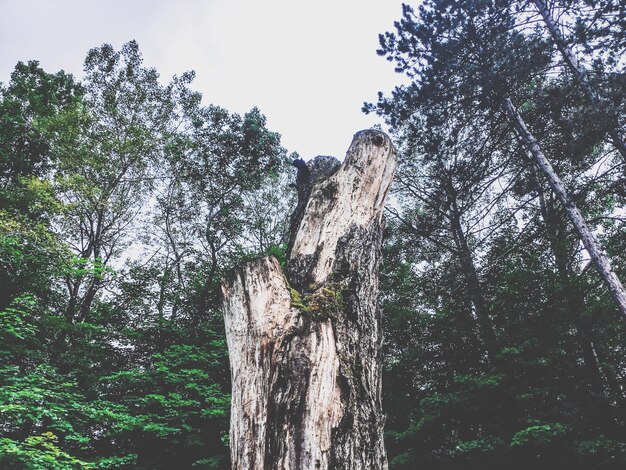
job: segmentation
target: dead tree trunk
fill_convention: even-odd
[[[286,277],[276,259],[265,257],[236,268],[223,283],[225,325],[231,364],[232,397],[230,440],[233,469],[387,469],[383,437],[384,418],[381,407],[381,338],[377,302],[383,207],[395,169],[395,151],[389,138],[381,132],[370,130],[357,133],[343,163],[332,175],[313,181],[291,248]]]
[[[536,164],[546,178],[550,187],[565,209],[569,219],[603,280],[616,303],[622,316],[626,321],[626,292],[620,280],[612,269],[610,262],[602,247],[592,231],[588,227],[582,214],[566,190],[560,178],[542,151],[537,141],[526,125],[522,117],[514,106],[509,97],[505,97],[504,104],[506,111],[513,122],[518,133],[533,157]]]

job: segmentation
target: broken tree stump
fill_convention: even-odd
[[[387,469],[383,432],[384,420],[381,403],[381,335],[377,300],[384,204],[394,174],[396,154],[390,139],[383,132],[368,130],[356,133],[343,164],[332,174],[313,182],[304,205],[304,211],[294,230],[286,275],[274,257],[264,257],[235,268],[222,283],[224,314],[232,377],[230,444],[232,469]]]

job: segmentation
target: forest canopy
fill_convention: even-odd
[[[626,467],[626,321],[618,299],[572,213],[575,208],[616,278],[626,283],[626,148],[624,141],[626,82],[626,11],[621,0],[427,0],[403,7],[402,17],[381,36],[379,53],[410,81],[363,108],[382,117],[398,149],[398,168],[386,214],[381,287],[386,443],[390,469],[546,468],[617,469]],[[155,69],[145,65],[137,42],[131,41],[117,50],[106,44],[88,51],[81,80],[66,73],[45,71],[37,61],[18,62],[7,83],[0,84],[0,469],[127,468],[140,469],[229,468],[228,436],[230,377],[219,290],[220,278],[233,265],[266,254],[284,262],[289,236],[289,216],[295,205],[293,160],[258,108],[241,115],[205,102],[193,88],[193,71],[164,80]]]
[[[260,253],[272,253],[285,244],[286,208],[292,203],[286,176],[290,171],[278,134],[266,128],[265,117],[256,108],[241,116],[214,105],[202,106],[200,95],[189,88],[194,75],[187,72],[163,85],[156,70],[143,65],[137,42],[130,42],[117,51],[107,44],[91,50],[85,60],[85,77],[80,82],[65,73],[46,73],[37,62],[18,63],[9,82],[0,89],[1,148],[0,209],[0,345],[0,468],[220,468],[226,466],[229,395],[229,374],[217,288],[222,271],[235,261]]]

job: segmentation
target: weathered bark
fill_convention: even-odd
[[[586,71],[580,65],[572,49],[568,45],[564,39],[546,4],[543,0],[532,0],[541,16],[550,34],[570,71],[581,88],[588,102],[594,106],[601,108],[605,108],[604,103],[590,84]],[[619,131],[617,125],[617,120],[616,118],[614,124],[609,131],[609,135],[614,146],[618,150],[623,159],[626,163],[626,144]]]
[[[292,164],[298,169],[296,184],[292,185],[296,187],[298,191],[298,199],[296,208],[292,215],[290,223],[290,234],[287,253],[289,257],[304,215],[304,212],[310,196],[314,183],[320,180],[325,179],[333,175],[339,168],[341,164],[335,157],[329,156],[319,156],[308,162],[305,162],[301,159],[294,160]]]
[[[508,115],[512,119],[519,134],[531,153],[537,165],[547,179],[548,184],[563,206],[579,237],[614,299],[622,316],[626,319],[626,292],[620,280],[613,271],[609,260],[595,236],[588,227],[580,211],[567,192],[558,175],[542,151],[537,141],[527,127],[523,119],[508,97],[504,103]]]
[[[395,151],[388,137],[381,132],[370,130],[356,134],[343,164],[335,173],[314,183],[292,243],[288,265],[288,281],[276,259],[266,257],[236,268],[223,283],[224,311],[232,378],[232,398],[230,440],[233,469],[387,469],[383,437],[384,418],[381,407],[381,338],[377,300],[383,207],[395,169]]]

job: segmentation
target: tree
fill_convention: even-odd
[[[31,61],[26,64],[22,62],[17,63],[7,87],[0,87],[0,113],[3,131],[0,142],[0,182],[3,192],[3,198],[8,196],[7,191],[9,186],[18,184],[20,179],[42,176],[57,162],[49,150],[55,138],[50,128],[66,113],[71,112],[80,101],[83,91],[81,86],[76,83],[72,76],[62,72],[50,74],[41,69],[37,61]],[[3,205],[8,202],[3,199]]]
[[[580,64],[574,52],[560,32],[560,27],[551,14],[546,3],[542,0],[532,0],[561,55],[564,62],[579,86],[588,102],[594,107],[608,113],[611,117],[611,125],[608,131],[612,143],[620,154],[623,160],[626,160],[626,144],[623,138],[620,134],[619,123],[619,116],[614,112],[619,106],[607,106],[606,100],[601,98],[590,81],[587,72]],[[590,28],[594,27],[593,23],[597,22],[602,23],[601,18],[606,21],[606,16],[614,12],[618,6],[606,1],[606,5],[598,5],[592,23],[583,29],[585,36]],[[579,24],[577,29],[581,30],[582,26]],[[611,60],[614,65],[614,58]],[[590,2],[593,3],[602,3],[600,2]]]
[[[379,262],[383,207],[395,166],[395,153],[390,140],[377,130],[357,133],[342,166],[314,183],[288,259],[287,275],[289,283],[276,259],[267,257],[252,261],[233,270],[223,283],[225,320],[233,384],[233,397],[230,437],[233,468],[386,468],[387,464],[382,435],[383,420],[380,397],[380,334],[377,311],[377,270]],[[315,174],[314,162],[308,167]]]
[[[454,5],[447,2],[436,2],[420,7],[420,18],[416,17],[411,7],[404,7],[404,22],[396,25],[398,33],[381,36],[382,53],[398,63],[397,69],[419,77],[412,88],[398,90],[393,102],[381,100],[378,110],[391,116],[404,116],[415,101],[423,107],[439,103],[464,104],[474,109],[484,109],[496,114],[501,106],[512,116],[509,94],[520,93],[519,88],[534,80],[545,80],[546,66],[550,65],[550,57],[543,49],[543,38],[535,36],[527,37],[520,31],[509,2],[482,2],[478,1]],[[598,244],[591,241],[592,231],[581,231],[581,224],[585,224],[582,214],[574,210],[571,214],[571,221],[576,225],[584,243],[606,281],[619,309],[624,310],[626,294],[617,277],[612,273],[608,259],[602,260],[601,249]],[[539,169],[549,181],[554,181],[556,174],[545,165],[540,165]],[[445,29],[447,33],[440,38],[440,31]],[[574,203],[568,198],[568,207]],[[460,69],[452,74],[453,67]],[[393,117],[388,122],[395,124]]]
[[[158,196],[157,223],[162,230],[162,238],[167,254],[163,261],[175,274],[175,285],[184,289],[195,283],[199,298],[196,314],[197,319],[206,314],[210,305],[215,305],[221,269],[226,264],[221,261],[255,249],[244,241],[252,232],[249,217],[253,204],[259,204],[261,191],[276,184],[285,171],[286,151],[280,145],[280,135],[266,128],[266,118],[255,108],[243,116],[231,114],[225,109],[215,106],[201,107],[197,99],[186,107],[187,126],[182,134],[178,151],[171,153],[159,175],[163,178],[162,194]],[[180,270],[185,263],[193,263],[203,275],[184,280]],[[267,242],[258,247],[262,251],[270,249],[272,244]],[[283,204],[280,209],[286,212],[289,204]],[[171,310],[175,313],[179,306],[174,303]]]
[[[524,121],[508,97],[504,102],[508,113],[513,120],[520,135],[535,159],[538,166],[546,176],[550,186],[566,210],[568,215],[585,247],[612,295],[623,317],[626,318],[626,290],[617,276],[613,271],[609,260],[593,233],[589,230],[583,217],[576,205],[566,191],[560,179],[543,153],[536,140],[526,126]]]
[[[384,116],[399,144],[398,202],[391,212],[397,220],[387,236],[383,291],[387,336],[385,379],[395,389],[387,391],[390,464],[393,468],[548,467],[566,462],[591,468],[607,461],[617,469],[623,460],[623,388],[615,386],[614,368],[622,363],[613,344],[623,338],[624,329],[596,271],[590,269],[579,238],[566,215],[567,208],[547,186],[543,174],[526,153],[527,149],[514,132],[504,105],[507,96],[519,106],[519,112],[590,228],[617,260],[622,254],[606,235],[623,226],[620,163],[613,161],[614,151],[606,141],[608,130],[621,120],[618,101],[606,100],[608,113],[602,113],[586,100],[570,71],[562,67],[563,60],[529,2],[493,1],[443,1],[423,2],[418,10],[406,5],[394,31],[382,34],[380,54],[396,64],[396,70],[407,74],[412,82],[364,109]],[[454,182],[452,186],[466,210],[461,220],[497,341],[489,363],[469,359],[480,355],[480,346],[467,341],[462,313],[467,310],[466,282],[448,222],[446,180]],[[582,28],[600,33],[586,42],[598,55],[589,78],[605,100],[619,88],[620,66],[610,60],[606,45],[620,36],[614,31],[600,31],[600,25],[611,23],[615,5],[580,2],[556,2],[569,12],[559,20],[570,27],[579,51],[583,51]],[[576,15],[584,10],[600,12],[593,27],[593,13],[577,23]],[[560,394],[559,402],[549,399]]]
[[[280,253],[284,248],[273,246],[285,238],[283,224],[267,231],[248,216],[268,205],[276,208],[275,220],[286,220],[292,193],[265,199],[268,185],[285,189],[285,174],[289,172],[279,134],[266,129],[264,116],[256,108],[241,116],[214,105],[202,106],[200,95],[188,88],[194,73],[186,73],[163,85],[156,70],[144,66],[137,44],[131,41],[118,52],[107,44],[89,51],[82,84],[62,73],[48,74],[35,64],[19,66],[11,83],[2,89],[3,120],[22,123],[36,145],[13,145],[20,131],[3,124],[0,136],[6,160],[0,216],[0,317],[1,335],[0,402],[0,463],[8,468],[67,468],[82,467],[115,468],[228,467],[227,436],[230,380],[220,307],[216,293],[221,272],[234,263],[261,251]],[[268,242],[250,243],[254,229],[268,235]],[[22,157],[33,162],[19,172],[13,170]],[[219,249],[214,253],[207,248],[213,242]]]

